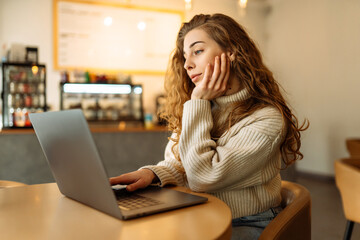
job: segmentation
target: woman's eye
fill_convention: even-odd
[[[194,51],[194,54],[196,55],[200,54],[203,50],[198,50]]]

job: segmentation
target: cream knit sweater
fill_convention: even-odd
[[[232,126],[228,132],[224,134],[216,141],[211,138],[210,133],[211,129],[221,124],[228,124],[224,121],[229,113],[224,112],[225,106],[232,102],[246,100],[249,96],[247,90],[242,90],[234,95],[219,97],[213,101],[213,108],[209,100],[189,100],[184,105],[182,124],[182,130],[179,142],[179,150],[181,163],[175,159],[171,149],[174,142],[170,140],[165,151],[165,159],[154,166],[144,166],[143,168],[151,169],[159,178],[161,186],[172,184],[188,187],[197,192],[204,192],[214,195],[226,203],[231,209],[233,218],[251,215],[262,212],[279,205],[281,200],[280,191],[281,186],[280,169],[281,164],[280,155],[280,146],[284,137],[282,116],[275,107],[267,107],[257,111],[253,114]],[[185,174],[179,170],[182,166],[185,170]]]

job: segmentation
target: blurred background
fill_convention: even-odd
[[[302,151],[305,158],[296,164],[297,174],[331,182],[334,180],[334,161],[339,158],[348,156],[344,139],[360,136],[360,93],[360,1],[356,0],[247,0],[194,0],[190,1],[178,0],[107,0],[108,3],[170,10],[183,13],[183,21],[188,21],[195,15],[201,13],[223,13],[232,17],[245,27],[263,54],[264,60],[284,89],[284,94],[300,121],[306,119],[310,120],[310,127],[302,136]],[[37,47],[39,62],[46,64],[46,98],[50,110],[60,110],[60,83],[63,70],[55,68],[54,41],[54,5],[57,1],[47,0],[0,0],[0,35],[1,57],[6,59],[8,51],[14,43]],[[130,72],[131,82],[142,86],[144,112],[155,116],[158,97],[163,95],[164,72],[150,73],[142,73]],[[161,41],[175,44],[173,35],[161,36]],[[330,191],[339,198],[333,184]],[[303,182],[311,187],[313,183]],[[345,225],[340,227],[341,231]]]

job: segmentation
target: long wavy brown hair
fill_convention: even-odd
[[[184,67],[185,59],[184,60],[183,45],[184,39],[187,33],[195,28],[204,30],[221,47],[224,52],[230,52],[234,54],[235,58],[231,65],[231,74],[241,81],[241,85],[248,90],[250,97],[246,101],[236,102],[230,106],[230,113],[227,120],[228,124],[212,130],[211,135],[214,139],[218,138],[228,130],[232,126],[244,118],[250,115],[256,111],[267,106],[275,106],[283,116],[286,135],[281,147],[282,159],[286,167],[297,160],[303,158],[303,154],[300,152],[301,140],[301,131],[308,129],[309,123],[306,119],[300,127],[298,120],[288,106],[280,91],[279,85],[273,76],[272,72],[265,66],[260,52],[253,41],[246,32],[243,27],[234,20],[226,15],[220,14],[207,15],[201,14],[195,16],[187,23],[183,24],[178,34],[176,42],[176,47],[170,60],[165,79],[165,88],[167,99],[164,110],[161,114],[161,118],[165,119],[168,123],[169,130],[177,134],[175,138],[171,138],[175,143],[172,150],[176,158],[180,161],[179,153],[177,148],[182,129],[182,122],[183,104],[191,98],[191,93],[195,86],[190,79]]]

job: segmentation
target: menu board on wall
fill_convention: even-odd
[[[183,13],[180,11],[144,8],[124,5],[61,0],[55,0],[54,5],[54,64],[55,69],[71,69],[120,71],[127,73],[149,74],[153,73],[157,74],[161,74],[165,72],[169,59],[171,53],[175,47],[176,36],[183,20]]]

